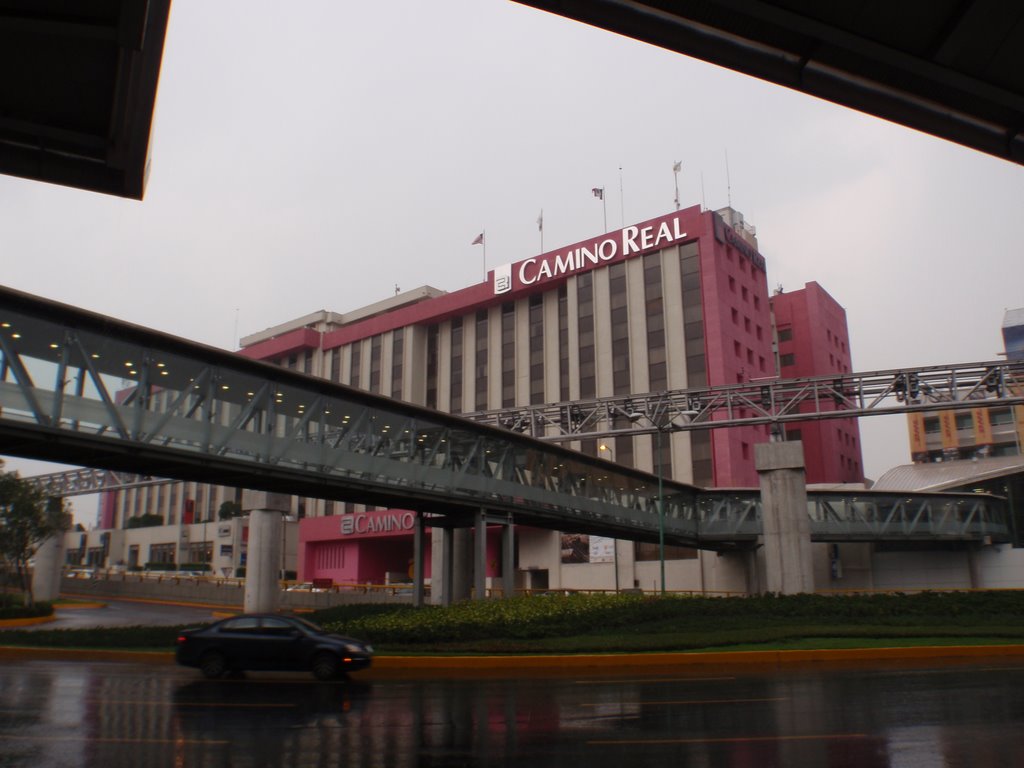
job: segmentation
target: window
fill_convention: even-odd
[[[381,370],[382,348],[382,339],[381,335],[376,335],[371,339],[370,350],[370,360],[369,391],[376,393],[381,393]]]
[[[476,313],[475,324],[475,386],[474,409],[479,410],[486,410],[488,406],[488,310],[482,309]]]
[[[738,325],[739,321],[739,314],[737,308],[731,308],[731,315],[732,321],[734,325]]]
[[[460,413],[463,408],[462,394],[463,380],[463,323],[461,317],[451,319],[450,342],[451,353],[449,378],[450,382],[450,403],[449,410],[453,413]]]
[[[729,290],[734,293],[736,292],[736,282],[735,278],[730,276],[728,282]]]
[[[741,291],[741,295],[744,302],[749,301],[749,292],[747,288],[743,287]]]
[[[648,357],[649,391],[664,390],[668,388],[665,339],[661,263],[661,253],[655,253],[643,257]]]
[[[545,402],[544,379],[544,294],[534,294],[528,299],[529,351],[529,376],[530,404],[538,404]]]
[[[783,367],[787,367],[795,365],[795,354],[791,353],[780,355],[780,365]]]
[[[427,359],[425,405],[431,408],[437,408],[438,350],[438,341],[439,329],[437,324],[429,326],[427,330]]]
[[[509,407],[515,405],[515,305],[512,301],[502,305],[501,313],[501,343],[502,379],[502,407]]]
[[[402,399],[403,391],[404,357],[404,328],[398,328],[393,332],[392,341],[392,360],[391,383],[391,397],[398,399]]]
[[[788,327],[786,328],[780,328],[778,331],[778,336],[779,342],[786,342],[791,341],[793,337],[792,328]]]

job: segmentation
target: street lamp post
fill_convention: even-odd
[[[617,594],[620,590],[619,570],[618,557],[618,540],[613,537],[613,558],[614,578],[615,590]],[[615,461],[613,449],[608,445],[603,443],[598,446],[598,454],[602,451],[608,451],[611,462]]]
[[[662,458],[662,427],[658,426],[656,434],[656,457],[658,470],[657,474],[658,482],[658,493],[657,500],[659,524],[659,555],[660,577],[660,592],[663,597],[666,589],[665,580],[665,559],[664,536],[664,512],[663,479],[664,472]]]

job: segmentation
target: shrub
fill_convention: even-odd
[[[33,606],[26,607],[20,597],[22,596],[17,596],[17,599],[10,604],[0,607],[0,620],[44,617],[53,615],[53,607],[51,603],[47,602],[36,602]]]

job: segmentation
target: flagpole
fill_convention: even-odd
[[[486,230],[482,230],[483,240],[482,239],[483,253],[483,281],[486,282],[487,273],[486,262]]]
[[[602,201],[604,226],[604,232],[607,233],[607,215],[605,191],[605,187],[594,187],[592,190],[592,194],[597,197]]]
[[[620,183],[620,211],[621,225],[624,229],[625,226],[624,221],[624,202],[623,183],[622,166],[619,167]]]

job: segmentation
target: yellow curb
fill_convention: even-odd
[[[76,603],[66,604],[57,603],[53,604],[56,611],[75,610],[86,610],[107,608],[107,604],[102,602],[80,602]]]
[[[41,624],[51,622],[57,620],[53,614],[48,616],[34,617],[15,619],[10,619],[0,620],[0,628],[16,628]]]
[[[111,600],[115,600],[119,602],[130,602],[155,605],[162,605],[203,609],[207,608],[212,609],[241,612],[242,608],[240,605],[236,607],[231,605],[209,603],[167,600],[129,597],[122,597],[118,596],[106,598]],[[95,596],[61,592],[61,596],[74,599],[89,598],[94,598]]]

